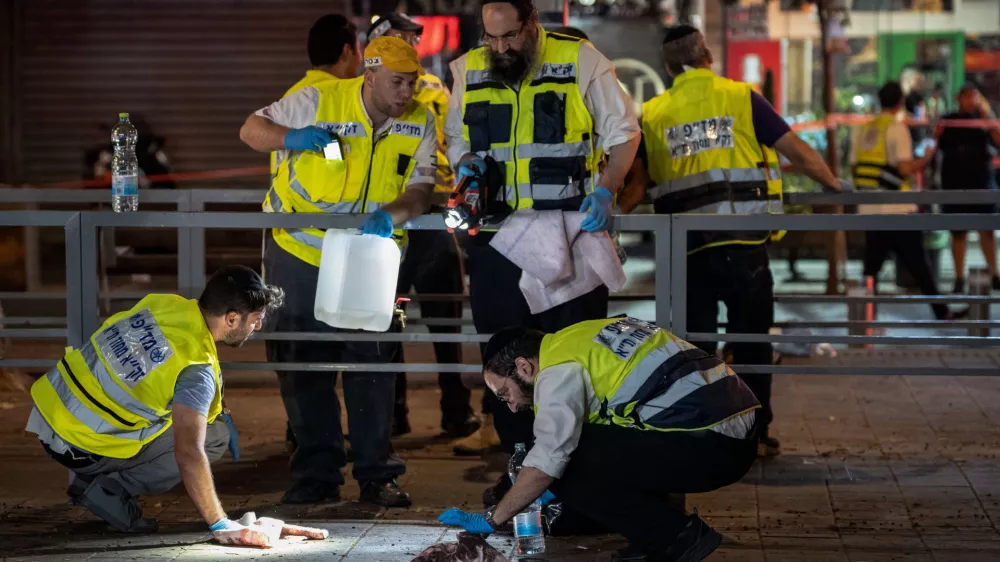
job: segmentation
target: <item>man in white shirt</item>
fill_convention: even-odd
[[[904,104],[903,91],[897,82],[889,82],[879,90],[881,112],[872,122],[855,130],[850,160],[857,189],[910,191],[910,178],[928,164],[935,154],[930,148],[925,155],[915,159],[909,129],[896,118]],[[908,269],[924,295],[940,295],[923,246],[923,231],[870,231],[865,233],[864,275],[877,279],[879,272],[891,252],[895,256],[898,264]],[[918,212],[915,204],[858,205],[859,214],[901,214]],[[952,313],[945,304],[932,304],[932,309],[937,319],[955,319],[968,315],[968,309]]]
[[[543,502],[552,498],[629,539],[629,554],[648,561],[698,561],[711,554],[723,538],[696,515],[688,516],[668,503],[667,494],[708,492],[736,482],[746,474],[756,457],[759,401],[740,378],[720,360],[654,325],[634,318],[621,317],[582,322],[550,335],[520,327],[503,330],[492,336],[484,354],[484,377],[490,389],[510,411],[535,409],[534,429],[527,435],[510,436],[517,442],[533,443],[514,484],[498,504],[480,515],[452,509],[439,518],[443,523],[463,526],[468,532],[488,534],[500,528],[537,498]]]

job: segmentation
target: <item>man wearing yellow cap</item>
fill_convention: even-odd
[[[409,245],[406,256],[401,265],[397,293],[406,294],[412,288],[419,294],[454,294],[463,292],[462,270],[457,246],[453,235],[441,230],[417,230],[409,233]],[[453,188],[453,174],[444,153],[447,146],[443,128],[449,102],[448,88],[434,75],[425,72],[418,81],[414,96],[415,100],[425,105],[435,116],[438,147],[437,157],[438,174],[430,213],[441,213]],[[466,437],[476,431],[480,425],[471,408],[471,392],[454,373],[440,373],[438,379],[441,392],[441,428],[446,435],[458,438]],[[376,18],[367,32],[368,42],[384,36],[400,38],[416,48],[423,31],[423,25],[401,13],[390,13]],[[400,435],[409,432],[406,374],[401,372],[396,375],[396,400],[394,410],[394,435]],[[456,302],[421,300],[420,305],[421,317],[429,318],[461,319],[463,303]],[[437,363],[462,363],[462,346],[458,343],[437,342],[433,345]],[[431,326],[427,327],[431,333],[459,333],[459,326]]]
[[[364,52],[365,75],[355,79],[326,81],[303,89],[250,116],[241,130],[241,139],[253,149],[264,153],[282,149],[290,151],[273,176],[271,204],[275,212],[334,213],[372,213],[360,231],[391,238],[395,227],[427,210],[435,181],[436,145],[433,114],[412,99],[415,83],[422,72],[415,49],[399,38],[383,37],[371,42]],[[278,373],[282,396],[298,446],[290,459],[293,484],[282,499],[285,504],[313,504],[338,499],[344,479],[340,470],[347,462],[334,379],[315,372],[286,371]],[[344,372],[343,387],[355,458],[353,474],[361,487],[361,500],[389,507],[410,506],[410,497],[394,481],[406,468],[389,443],[395,381],[382,373]],[[333,331],[331,327],[315,319],[313,312],[323,231],[315,229],[275,229],[265,235],[264,269],[267,282],[282,287],[288,296],[285,309],[276,317],[276,331]],[[399,346],[374,342],[289,341],[268,348],[268,361],[368,363],[393,361]]]

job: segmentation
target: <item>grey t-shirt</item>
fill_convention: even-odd
[[[182,370],[175,384],[174,396],[171,404],[182,404],[199,412],[207,417],[216,389],[216,385],[213,371],[211,365],[193,365]],[[31,412],[25,430],[36,434],[38,438],[57,454],[65,453],[70,446],[57,435],[35,406]]]

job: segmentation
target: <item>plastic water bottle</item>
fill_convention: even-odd
[[[536,500],[513,518],[516,544],[516,554],[520,556],[542,554],[545,550],[544,536],[542,532],[541,517],[541,504]],[[508,476],[514,484],[527,454],[525,443],[516,443],[515,450],[508,464]]]
[[[129,122],[129,113],[119,113],[119,121],[113,129],[111,134],[114,151],[111,165],[112,171],[112,207],[115,212],[133,212],[138,210],[138,164],[135,150],[137,139],[137,129]]]

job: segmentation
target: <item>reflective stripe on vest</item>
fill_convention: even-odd
[[[490,156],[500,164],[505,188],[497,191],[497,199],[502,200],[516,210],[535,207],[534,201],[547,201],[539,208],[576,210],[586,193],[592,191],[596,179],[598,158],[594,148],[593,121],[580,93],[577,68],[581,43],[578,38],[548,33],[539,26],[540,65],[534,75],[529,77],[515,90],[492,76],[488,66],[488,46],[476,48],[465,55],[466,70],[463,100],[463,136],[472,151],[483,157]]]
[[[417,82],[414,99],[428,108],[434,114],[436,133],[438,142],[437,159],[437,182],[435,186],[435,191],[449,193],[453,190],[454,175],[449,164],[445,149],[447,142],[444,128],[449,102],[449,95],[446,87],[439,78],[426,72]]]
[[[672,431],[689,431],[711,429],[737,417],[750,413],[749,422],[726,430],[752,426],[752,410],[761,406],[742,381],[719,359],[649,323],[632,318],[616,318],[582,322],[544,338],[539,356],[540,377],[549,366],[570,362],[581,364],[589,374],[595,394],[602,405],[601,412],[589,412],[589,423],[607,423],[645,430]]]
[[[361,91],[364,79],[326,81],[314,86],[319,93],[319,102],[314,124],[337,134],[343,146],[343,160],[327,160],[323,154],[312,151],[293,151],[279,168],[273,180],[272,196],[264,208],[276,212],[333,213],[369,213],[396,199],[403,193],[416,164],[414,158],[427,127],[435,126],[425,106],[414,100],[402,116],[393,120],[385,130],[375,137],[362,106]],[[281,248],[306,262],[319,267],[323,232],[318,229],[273,229],[274,240]],[[401,246],[405,245],[406,233],[397,229],[396,234]]]
[[[144,446],[170,427],[173,395],[178,376],[186,367],[197,366],[210,368],[215,376],[216,390],[209,407],[208,422],[214,421],[221,412],[222,387],[216,346],[197,302],[174,295],[154,295],[145,296],[132,310],[112,315],[81,349],[69,348],[58,366],[32,384],[31,393],[37,409],[56,434],[69,444],[93,454],[115,458],[131,458]]]
[[[650,190],[657,213],[778,214],[783,212],[782,189],[778,156],[773,149],[761,145],[756,138],[750,105],[751,91],[749,85],[714,76],[708,69],[694,69],[685,72],[676,78],[672,88],[643,105],[642,127],[647,149],[649,174],[656,187]],[[782,233],[760,232],[697,232],[690,235],[692,252],[711,247],[732,244],[760,244]]]

